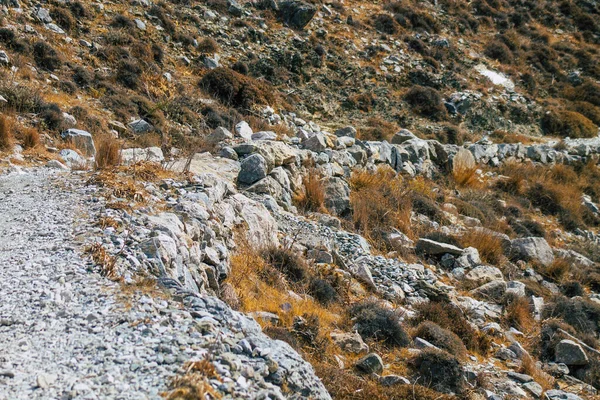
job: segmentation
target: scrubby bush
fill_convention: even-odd
[[[73,80],[79,87],[86,88],[91,86],[94,78],[92,74],[86,68],[81,66],[76,66],[73,72]]]
[[[208,93],[220,100],[224,104],[232,106],[245,111],[251,110],[254,106],[272,104],[274,100],[272,90],[268,88],[266,84],[227,68],[220,67],[212,70],[205,74],[200,83],[200,87]]]
[[[45,127],[51,130],[56,131],[61,131],[66,128],[62,111],[58,105],[58,104],[53,103],[45,105],[40,115],[40,116],[44,123]]]
[[[0,28],[0,42],[4,43],[7,47],[20,53],[24,54],[29,52],[29,43],[23,39],[17,37],[14,30],[10,28]]]
[[[321,279],[315,279],[310,282],[309,288],[309,293],[321,304],[326,306],[334,302],[338,299],[338,295],[336,291],[333,287],[327,280]]]
[[[247,64],[243,62],[239,61],[236,61],[232,66],[232,70],[239,73],[243,75],[248,75],[249,71],[249,68]]]
[[[583,288],[583,287],[579,282],[575,281],[567,281],[560,286],[561,293],[565,296],[570,298],[579,296],[583,296],[585,294]]]
[[[484,337],[480,336],[476,330],[469,323],[461,310],[456,306],[450,303],[442,302],[436,302],[430,301],[430,302],[418,304],[415,308],[417,314],[412,322],[416,324],[426,321],[430,321],[436,323],[441,327],[455,333],[463,342],[469,350],[485,353],[488,349],[489,343]]]
[[[412,87],[404,96],[404,100],[408,102],[416,113],[422,116],[435,120],[442,120],[447,117],[447,113],[441,94],[436,90],[432,88],[420,86],[417,85]]]
[[[595,106],[600,107],[600,84],[591,81],[587,81],[582,84],[576,87],[572,87],[565,90],[563,94],[567,98],[574,101],[582,101],[590,103]]]
[[[141,76],[142,72],[141,68],[137,63],[129,61],[121,61],[118,67],[116,75],[116,80],[120,83],[126,87],[130,89],[136,89],[139,85],[139,80]]]
[[[513,295],[507,295],[504,300],[505,308],[504,317],[504,321],[508,327],[514,327],[522,331],[529,332],[535,324],[531,309],[529,302],[526,298]]]
[[[579,113],[578,112],[552,109],[546,112],[542,118],[541,123],[541,127],[545,135],[555,135],[563,137],[580,138],[588,138],[595,137],[598,133],[598,127],[591,121]]]
[[[381,341],[389,346],[398,347],[404,347],[410,344],[410,338],[401,325],[399,317],[395,312],[384,307],[374,302],[365,302],[356,304],[349,309],[349,315],[356,329],[361,337]]]
[[[433,349],[426,349],[416,356],[414,360],[415,369],[424,384],[441,392],[450,393],[460,393],[463,389],[463,369],[457,358],[444,351]]]
[[[119,14],[114,17],[110,25],[115,28],[127,29],[131,29],[135,28],[135,24],[134,21],[127,17]]]
[[[509,64],[513,62],[513,55],[511,51],[506,44],[498,40],[496,40],[489,43],[484,50],[484,54],[487,56],[504,64]]]
[[[459,337],[449,330],[442,328],[438,325],[430,321],[424,321],[418,325],[412,337],[418,337],[423,339],[459,358],[465,357],[467,351],[465,346]]]
[[[588,102],[582,101],[576,101],[569,106],[569,110],[577,112],[583,115],[591,121],[598,126],[600,126],[600,106],[596,106]]]
[[[211,53],[215,53],[219,51],[219,47],[217,43],[214,39],[210,38],[206,37],[208,38],[205,38],[199,42],[197,48],[199,52],[204,53],[210,54]]]
[[[573,327],[578,332],[584,334],[595,334],[600,333],[600,327],[597,322],[600,321],[600,305],[584,298],[567,298],[559,295],[544,307],[543,314],[543,318],[560,318],[566,323]]]
[[[45,42],[39,41],[34,44],[33,49],[33,53],[34,59],[36,63],[39,67],[50,71],[54,71],[62,66],[62,61],[55,49]]]
[[[71,12],[68,8],[64,8],[58,6],[51,8],[50,15],[55,22],[59,26],[64,30],[69,32],[73,30],[76,26],[76,21]]]
[[[360,127],[358,133],[358,138],[362,140],[373,141],[380,141],[387,140],[389,141],[392,136],[398,129],[397,125],[377,117],[369,117],[366,121],[365,126]]]
[[[72,15],[77,18],[80,19],[88,18],[89,14],[87,10],[83,4],[79,1],[74,1],[69,3],[69,5]]]
[[[398,32],[398,23],[390,15],[386,14],[380,14],[375,17],[373,21],[373,25],[377,31],[382,33],[389,34],[394,34]]]
[[[304,260],[292,250],[276,247],[271,247],[262,251],[261,255],[264,260],[286,276],[291,281],[295,283],[306,281],[308,274],[308,269]]]

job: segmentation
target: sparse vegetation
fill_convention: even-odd
[[[376,303],[372,302],[366,302],[354,305],[349,310],[349,316],[356,329],[362,337],[381,341],[391,347],[402,347],[407,346],[410,342],[410,338],[401,325],[399,317],[394,311],[387,309]]]
[[[435,121],[443,120],[447,118],[447,113],[441,94],[436,90],[432,88],[420,86],[417,85],[412,87],[405,95],[404,98],[410,105],[415,113]]]
[[[416,356],[414,361],[415,367],[423,384],[442,392],[451,393],[460,393],[463,389],[463,371],[460,362],[453,356],[446,352],[433,349],[426,349]]]

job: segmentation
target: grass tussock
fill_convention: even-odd
[[[3,114],[0,118],[0,151],[6,151],[10,150],[14,142],[13,135],[11,129],[11,125],[9,121]]]
[[[463,358],[467,355],[467,350],[461,339],[457,335],[450,331],[441,327],[433,322],[429,321],[424,321],[418,325],[413,333],[413,337],[418,337],[423,339],[459,358]]]
[[[86,252],[90,255],[93,261],[100,269],[100,273],[104,276],[112,280],[120,280],[116,268],[116,258],[109,254],[101,243],[95,243],[90,245]]]
[[[510,327],[514,327],[523,332],[530,333],[536,328],[536,324],[531,311],[531,306],[527,298],[511,296],[506,301],[504,317],[505,324]]]
[[[219,375],[214,365],[208,358],[202,360],[189,362],[184,365],[184,371],[183,375],[175,377],[169,384],[169,392],[162,394],[167,400],[175,400],[218,399],[222,398],[221,394],[211,386],[209,379],[220,379]]]
[[[499,265],[504,259],[504,254],[502,241],[498,235],[488,231],[471,229],[465,232],[460,238],[460,243],[462,247],[473,247],[477,249],[482,260],[487,263],[494,265]]]
[[[299,210],[303,212],[326,212],[327,210],[325,206],[325,190],[321,176],[313,171],[312,171],[303,177],[303,186],[301,191],[293,196],[293,202]]]
[[[477,169],[477,165],[471,151],[462,148],[456,155],[453,160],[452,173],[453,180],[460,186],[474,186],[478,181],[478,177],[476,173]]]
[[[563,137],[580,138],[589,138],[597,136],[598,132],[598,127],[589,119],[578,112],[563,110],[556,110],[554,109],[546,112],[541,121],[541,127],[545,135],[551,135]]]
[[[96,142],[97,151],[95,159],[95,166],[97,170],[100,170],[115,167],[120,164],[120,155],[121,143],[117,140],[109,136],[105,135],[97,139]]]
[[[364,236],[374,242],[378,239],[378,231],[395,228],[409,235],[411,228],[410,219],[412,208],[412,203],[409,187],[401,176],[397,176],[391,168],[381,167],[374,173],[364,171],[352,173],[349,184],[351,188],[350,201],[353,212],[352,219],[354,227]]]

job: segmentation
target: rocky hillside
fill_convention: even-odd
[[[6,284],[0,292],[0,343],[9,343],[9,352],[0,356],[0,398],[335,399],[593,399],[600,388],[600,128],[600,5],[592,1],[400,1],[396,2],[235,0],[131,2],[51,1],[42,4],[3,0],[0,34],[0,168],[0,276]]]

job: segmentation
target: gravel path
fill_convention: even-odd
[[[0,175],[0,399],[141,399],[156,398],[170,377],[189,356],[177,352],[163,319],[170,302],[153,299],[138,293],[131,295],[132,306],[125,307],[117,298],[118,285],[90,271],[90,264],[82,255],[83,241],[100,235],[99,229],[93,227],[90,215],[98,211],[102,204],[93,200],[94,189],[84,186],[82,178],[69,174],[60,174],[47,169]],[[158,350],[163,344],[167,350],[165,355]]]

